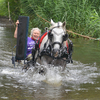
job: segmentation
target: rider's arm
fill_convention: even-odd
[[[19,21],[18,19],[16,22],[16,28],[14,34],[14,38],[17,38],[17,33]]]

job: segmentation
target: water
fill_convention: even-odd
[[[22,67],[20,66],[14,68],[11,61],[12,51],[12,47],[14,47],[16,43],[16,39],[12,38],[13,36],[14,30],[13,26],[10,26],[4,27],[4,24],[3,27],[0,27],[0,100],[99,100],[100,98],[100,59],[100,42],[98,41],[94,41],[81,38],[75,39],[71,39],[73,42],[74,46],[74,50],[72,58],[73,58],[73,64],[68,64],[66,70],[62,73],[60,72],[58,68],[49,68],[46,75],[41,75],[37,73],[34,72],[34,69],[31,69],[26,72],[22,70]],[[13,48],[14,54],[15,56],[15,48]],[[0,23],[1,26],[3,24],[1,23]]]

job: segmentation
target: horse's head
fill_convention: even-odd
[[[50,42],[51,48],[52,53],[58,56],[58,52],[59,53],[61,48],[62,48],[64,44],[63,45],[64,41],[66,41],[68,38],[68,33],[67,35],[66,30],[65,26],[66,28],[66,23],[65,22],[61,23],[63,22],[59,22],[57,23],[53,22],[53,20],[51,20],[51,25],[53,26],[50,27],[50,31],[48,33],[48,38]]]

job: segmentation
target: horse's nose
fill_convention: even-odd
[[[54,57],[58,57],[60,52],[58,49],[53,49],[53,53]]]
[[[54,42],[53,45],[52,45],[54,50],[57,50],[61,48],[61,43],[59,42]]]

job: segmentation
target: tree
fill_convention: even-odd
[[[6,4],[8,4],[9,1],[10,9],[11,17],[15,22],[17,20],[19,15],[20,15],[20,0],[6,0]]]

